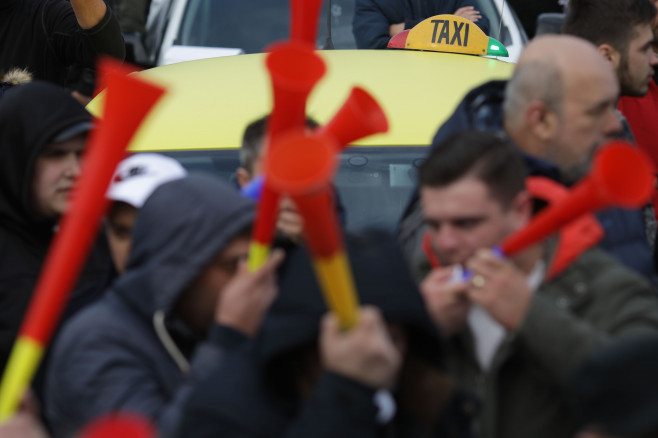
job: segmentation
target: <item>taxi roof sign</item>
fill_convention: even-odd
[[[388,44],[389,48],[409,49],[478,55],[509,56],[508,52],[504,45],[495,39],[487,36],[474,22],[459,16],[446,14],[444,15],[437,15],[426,19],[411,29],[402,32],[392,37]]]

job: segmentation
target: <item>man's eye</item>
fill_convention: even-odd
[[[465,229],[471,229],[477,226],[481,221],[480,219],[463,219],[465,220],[461,220],[455,221],[454,225],[458,228]]]
[[[119,239],[125,240],[126,239],[130,239],[131,237],[131,229],[127,227],[117,226],[111,226],[111,229],[114,235]]]

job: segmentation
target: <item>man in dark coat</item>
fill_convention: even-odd
[[[453,114],[439,129],[433,141],[434,147],[454,134],[467,130],[499,132],[508,137],[525,158],[529,174],[545,176],[572,185],[587,172],[591,163],[591,158],[601,144],[621,130],[621,124],[614,110],[620,90],[612,68],[590,43],[576,37],[550,35],[536,38],[524,49],[511,81],[491,81],[470,91],[458,106]],[[628,267],[653,281],[655,272],[651,249],[649,245],[642,211],[613,208],[597,214],[606,234],[600,245]],[[420,244],[423,228],[416,193],[406,212],[400,226],[400,239],[404,243],[405,253],[411,261],[421,257]]]
[[[425,19],[439,14],[452,14],[461,16],[475,22],[485,33],[489,34],[489,20],[482,14],[477,0],[356,0],[355,11],[353,19],[353,32],[358,49],[385,49],[391,37],[406,29],[410,29]]]
[[[71,66],[95,68],[97,55],[104,54],[123,60],[125,56],[125,47],[118,22],[103,0],[73,0],[69,2],[65,0],[3,0],[0,4],[0,70],[5,72],[15,67],[27,69],[37,79],[47,80],[63,86],[67,85],[69,70]]]
[[[55,437],[72,437],[84,424],[100,415],[116,411],[137,413],[157,423],[163,433],[175,425],[191,385],[258,331],[263,315],[276,294],[274,271],[283,258],[278,250],[258,272],[247,272],[244,261],[248,252],[250,230],[253,219],[253,204],[232,188],[210,176],[192,175],[159,186],[138,212],[130,257],[125,272],[98,302],[79,313],[65,326],[55,346],[47,377],[45,410]]]
[[[391,237],[376,232],[348,238],[348,249],[360,301],[363,305],[357,326],[342,332],[334,315],[323,316],[327,311],[307,253],[299,247],[289,255],[280,272],[280,295],[269,314],[258,339],[215,370],[209,378],[199,383],[190,398],[177,436],[242,438],[313,437],[470,437],[470,416],[477,407],[441,373],[442,354],[439,333],[430,321],[410,274],[404,269],[402,255]]]
[[[50,244],[56,232],[56,225],[61,215],[67,211],[71,193],[80,170],[80,157],[84,149],[86,132],[91,128],[91,116],[80,104],[61,88],[45,82],[37,81],[32,83],[13,87],[0,99],[0,370],[4,367],[30,299]],[[66,317],[96,298],[108,280],[110,263],[107,247],[97,246],[93,251],[68,306]]]
[[[658,434],[658,418],[655,414],[658,410],[658,376],[655,371],[658,366],[658,335],[645,335],[625,339],[614,343],[588,357],[571,375],[569,389],[572,395],[572,409],[577,419],[576,423],[581,431],[575,438],[655,438]]]

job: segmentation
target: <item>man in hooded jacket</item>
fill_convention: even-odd
[[[280,294],[272,308],[257,339],[214,370],[208,378],[197,385],[189,399],[177,436],[241,438],[314,437],[421,437],[462,438],[470,436],[470,418],[476,408],[474,401],[460,391],[443,375],[440,335],[428,316],[417,288],[392,237],[377,231],[347,238],[348,251],[362,308],[356,326],[346,331],[340,329],[334,315],[326,315],[327,309],[311,266],[309,255],[300,247],[289,254],[280,272]]]
[[[58,220],[68,207],[69,198],[80,170],[80,157],[85,145],[85,135],[91,127],[91,115],[62,88],[40,81],[11,88],[0,101],[0,370],[4,369],[48,250],[55,233]],[[110,279],[110,259],[106,246],[97,245],[93,250],[67,308],[64,319],[97,297]]]
[[[55,437],[73,436],[84,424],[100,415],[117,411],[137,413],[156,422],[163,433],[176,425],[182,404],[194,382],[241,345],[258,330],[263,315],[276,294],[274,272],[283,257],[277,250],[261,269],[253,273],[247,271],[244,262],[248,252],[250,230],[254,215],[252,203],[212,176],[192,175],[159,186],[137,214],[130,257],[125,272],[98,302],[78,314],[64,328],[54,348],[52,364],[48,371],[45,409]]]

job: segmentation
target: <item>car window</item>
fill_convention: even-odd
[[[346,212],[346,228],[354,232],[364,228],[376,227],[393,231],[408,201],[416,180],[417,168],[426,152],[426,147],[354,147],[343,152],[338,173],[335,180],[341,202]],[[239,164],[238,150],[211,150],[207,151],[187,151],[165,152],[175,158],[189,171],[212,173],[236,187],[235,171]]]
[[[289,38],[290,18],[289,0],[241,0],[237,1],[215,0],[188,0],[176,44],[195,46],[241,48],[246,53],[259,53],[273,42]],[[356,47],[351,29],[352,18],[354,9],[354,0],[331,0],[332,38],[335,49],[352,49]],[[321,16],[319,20],[317,46],[325,47],[327,32],[327,2],[325,1],[321,9]]]

